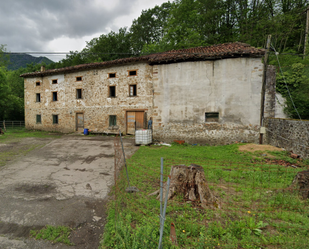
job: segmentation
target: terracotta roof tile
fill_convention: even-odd
[[[193,61],[210,60],[227,58],[250,57],[260,57],[264,55],[265,51],[264,49],[258,49],[251,46],[247,44],[238,42],[228,43],[216,45],[205,47],[199,47],[177,50],[173,50],[165,52],[141,56],[139,57],[132,57],[103,62],[97,63],[93,63],[77,65],[75,66],[48,70],[41,72],[37,72],[22,74],[21,77],[39,77],[64,73],[87,70],[89,69],[104,68],[109,66],[125,64],[139,62],[146,62],[150,64],[159,64],[179,62],[186,61]]]

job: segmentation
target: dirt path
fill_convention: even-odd
[[[113,183],[114,168],[114,159],[113,138],[100,136],[96,137],[89,137],[68,135],[58,139],[48,140],[44,147],[41,138],[29,140],[29,147],[37,142],[43,147],[35,149],[25,156],[21,156],[17,159],[0,168],[0,194],[1,198],[0,213],[0,248],[32,248],[97,248],[99,243],[106,217],[105,213],[107,200],[110,187]],[[73,230],[70,240],[76,245],[71,247],[61,244],[53,244],[43,241],[37,241],[29,237],[29,230],[43,228],[46,224],[56,226],[61,225],[70,226]],[[134,140],[124,139],[124,145],[127,157],[131,155],[138,149],[134,145]],[[12,147],[20,146],[23,140]],[[5,151],[9,151],[8,146]]]

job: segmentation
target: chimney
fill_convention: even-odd
[[[41,72],[44,72],[45,70],[45,66],[41,66]]]

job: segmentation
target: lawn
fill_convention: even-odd
[[[210,188],[219,199],[221,209],[203,209],[198,202],[190,202],[179,195],[168,201],[165,221],[163,243],[164,248],[307,248],[307,240],[309,233],[309,214],[308,201],[300,198],[296,192],[287,189],[298,171],[307,170],[309,161],[298,161],[289,157],[286,151],[259,151],[253,152],[239,151],[239,144],[220,146],[200,146],[174,145],[170,147],[160,146],[143,146],[127,161],[130,184],[137,187],[140,191],[136,193],[128,193],[124,190],[128,187],[124,167],[119,174],[111,195],[114,197],[109,206],[107,223],[100,248],[158,248],[160,203],[155,196],[149,196],[149,194],[159,189],[160,165],[160,158],[164,157],[164,181],[166,181],[172,165],[184,164],[189,165],[193,163],[203,167]],[[177,242],[170,241],[171,222],[174,224],[177,238]]]

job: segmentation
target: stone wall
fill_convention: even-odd
[[[133,110],[138,110],[147,112],[149,118],[152,114],[153,100],[152,71],[152,67],[145,63],[138,63],[136,64],[124,65],[65,74],[33,78],[25,78],[25,118],[26,128],[42,130],[68,132],[72,132],[76,131],[76,123],[77,113],[82,113],[84,117],[84,127],[96,132],[112,133],[109,126],[109,115],[117,115],[117,125],[122,132],[126,133],[126,111]],[[137,96],[129,97],[129,85],[136,85]],[[109,86],[116,86],[116,97],[109,97]],[[76,93],[76,89],[82,89],[82,98],[77,100]],[[137,70],[137,76],[131,76],[128,75],[128,70]],[[58,115],[58,124],[53,124],[53,119],[52,115]],[[52,95],[53,92],[57,92],[58,100],[53,102]],[[36,96],[39,92],[41,96],[41,102],[36,102]],[[36,115],[41,115],[41,123],[36,123]],[[116,77],[112,78],[108,77],[110,73],[116,73]],[[57,84],[52,83],[52,79],[57,79]],[[81,81],[77,81],[77,77],[82,77]],[[40,81],[40,85],[36,84]]]
[[[309,159],[309,120],[303,120],[303,121],[288,119],[270,118],[266,118],[264,122],[266,129],[266,143],[275,146],[279,147],[284,148],[288,151],[292,151],[294,153],[301,155],[301,157]]]
[[[187,62],[161,65],[155,65],[153,71],[154,97],[154,138],[163,141],[171,142],[175,139],[182,139],[189,143],[220,144],[225,144],[237,141],[257,142],[259,133],[261,89],[262,81],[263,65],[260,58],[235,58],[210,61]],[[218,122],[208,122],[205,118],[205,113],[218,113],[219,117]],[[266,102],[273,94],[272,89],[269,89]],[[267,113],[269,116],[273,113]]]

